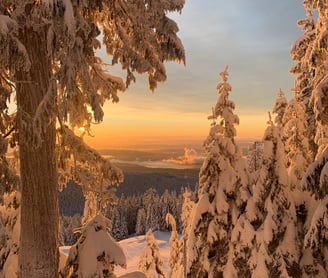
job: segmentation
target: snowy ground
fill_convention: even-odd
[[[127,269],[124,269],[119,266],[115,268],[115,275],[119,276],[138,270],[139,259],[142,251],[146,247],[146,242],[145,235],[133,237],[123,240],[119,242],[125,254],[127,261]],[[163,232],[155,231],[154,235],[157,241],[164,263],[164,268],[167,273],[169,272],[168,257],[169,259],[169,248],[170,232]],[[61,254],[68,254],[69,247],[60,247]]]

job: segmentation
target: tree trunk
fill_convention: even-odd
[[[19,255],[19,277],[24,278],[51,278],[58,277],[58,261],[59,257],[58,248],[58,208],[57,185],[57,174],[55,152],[55,120],[51,116],[42,120],[41,145],[38,146],[25,139],[32,137],[32,130],[23,125],[23,121],[18,117],[20,165],[21,182],[22,186],[21,213],[21,231]],[[21,70],[16,72],[17,100],[17,109],[19,114],[22,115],[24,121],[28,121],[29,116],[33,117],[40,103],[43,99],[49,87],[52,69],[50,56],[47,52],[47,36],[46,27],[39,27],[37,32],[31,28],[19,31],[20,40],[25,46],[31,62],[31,67],[28,72]]]

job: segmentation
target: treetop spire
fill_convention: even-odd
[[[221,79],[223,82],[227,82],[229,74],[228,71],[228,66],[227,64],[224,70],[225,71],[220,72],[219,75]]]

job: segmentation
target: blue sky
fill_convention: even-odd
[[[97,140],[106,141],[101,147],[116,145],[136,145],[163,141],[174,144],[174,137],[183,140],[204,140],[210,124],[206,118],[217,99],[216,85],[219,81],[218,74],[229,64],[229,81],[232,86],[231,99],[236,103],[236,112],[240,118],[240,125],[237,136],[241,138],[258,138],[262,136],[267,118],[267,112],[271,110],[279,88],[284,91],[289,100],[291,96],[290,89],[293,85],[294,76],[288,73],[292,63],[289,53],[291,45],[301,34],[296,21],[306,16],[301,1],[293,0],[232,0],[228,1],[214,0],[187,0],[182,13],[170,15],[178,22],[180,31],[178,33],[184,45],[186,53],[186,66],[173,63],[167,63],[168,79],[164,84],[160,84],[154,94],[149,91],[146,77],[138,76],[137,83],[132,85],[126,92],[120,95],[120,102],[116,104],[106,104],[104,124],[94,128],[95,139],[91,139],[90,143],[98,147]]]

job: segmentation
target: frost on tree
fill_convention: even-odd
[[[141,235],[146,233],[146,213],[144,208],[139,208],[137,214],[137,219],[136,226],[135,230],[137,235]]]
[[[328,54],[327,50],[328,42],[328,28],[327,24],[328,16],[328,2],[320,0],[316,1],[307,1],[309,7],[317,12],[317,18],[314,30],[314,36],[310,51],[309,58],[307,59],[308,71],[313,73],[310,80],[312,90],[310,99],[314,115],[316,130],[314,141],[318,149],[316,153],[315,159],[308,168],[302,180],[302,188],[313,196],[318,202],[316,207],[308,212],[308,221],[311,224],[306,227],[306,234],[304,242],[304,253],[302,259],[303,272],[306,277],[322,277],[327,276],[327,251],[320,245],[326,241],[324,234],[327,232],[325,226],[326,220],[327,188],[328,150],[327,152],[328,142],[327,138],[328,130],[328,119],[327,115],[328,107],[328,72],[327,68]]]
[[[118,93],[135,81],[135,73],[147,73],[150,90],[154,90],[159,82],[166,80],[165,61],[185,62],[184,50],[180,40],[177,36],[178,28],[176,23],[167,16],[169,12],[182,10],[185,0],[155,1],[145,2],[141,0],[131,1],[87,0],[83,1],[69,0],[7,0],[0,3],[0,136],[6,136],[10,132],[11,144],[19,144],[21,182],[22,186],[21,217],[22,227],[21,231],[20,262],[21,272],[24,277],[56,277],[58,265],[58,209],[57,204],[58,168],[62,185],[70,176],[83,182],[116,176],[116,170],[106,161],[95,162],[98,157],[88,150],[89,155],[77,156],[86,147],[78,143],[78,147],[71,143],[76,141],[71,131],[82,126],[88,133],[92,122],[101,122],[103,118],[103,106],[106,100],[118,102]],[[126,80],[113,76],[103,68],[103,63],[96,51],[103,44],[113,64],[120,64],[126,73]],[[4,106],[11,98],[17,106],[17,113],[9,115],[9,110]]]
[[[167,226],[171,228],[171,235],[169,245],[170,253],[169,260],[169,264],[171,271],[171,275],[169,275],[174,277],[175,274],[173,274],[176,270],[176,269],[180,267],[179,262],[180,256],[181,258],[181,253],[180,242],[178,238],[178,234],[176,224],[176,222],[172,214],[168,213],[167,213],[165,218],[167,225]]]
[[[90,221],[82,228],[81,235],[77,243],[73,245],[70,249],[65,268],[62,271],[63,277],[96,277],[103,278],[116,277],[113,272],[115,264],[125,268],[126,266],[126,258],[121,247],[119,245],[108,233],[107,228],[109,224],[109,220],[100,214],[99,214]]]
[[[174,267],[171,267],[171,273],[170,277],[186,277],[187,259],[187,248],[186,244],[190,231],[191,217],[194,206],[194,202],[191,200],[193,195],[191,191],[187,187],[184,189],[183,198],[182,210],[181,214],[182,228],[181,236],[178,243],[179,252],[177,258],[176,262],[174,263]]]
[[[280,130],[270,119],[269,124],[265,132],[264,139],[264,146],[263,165],[259,173],[258,179],[252,189],[252,197],[248,200],[245,215],[245,223],[247,230],[253,231],[254,239],[248,237],[247,245],[251,243],[250,257],[248,261],[253,277],[300,277],[300,272],[298,264],[299,254],[300,251],[297,244],[296,217],[295,206],[292,199],[288,183],[286,168],[284,147],[280,135]],[[247,223],[251,224],[253,229],[250,229]],[[240,232],[242,237],[246,237],[242,232]]]
[[[311,55],[316,34],[316,29],[315,31],[316,23],[313,13],[313,9],[310,2],[313,1],[304,0],[303,5],[306,11],[306,18],[298,20],[298,26],[302,29],[303,33],[301,37],[297,40],[294,43],[291,47],[290,53],[292,58],[295,62],[290,71],[296,75],[295,89],[297,93],[295,97],[296,97],[297,102],[301,102],[305,107],[307,130],[306,134],[309,141],[309,146],[311,151],[312,159],[313,159],[316,153],[317,146],[314,142],[314,137],[316,130],[315,118],[313,108],[313,103],[311,99],[313,88],[312,80],[316,70],[310,66]]]
[[[316,209],[312,218],[311,224],[304,239],[305,248],[306,251],[303,256],[302,261],[304,268],[305,277],[328,277],[328,212],[328,197],[325,197],[319,204]]]
[[[16,175],[13,163],[14,158],[7,158],[6,155],[9,139],[7,135],[3,137],[0,133],[0,212],[0,277],[9,277],[7,278],[17,277],[18,258],[19,248],[20,222],[20,216],[19,212],[20,208],[20,192],[18,192],[20,184],[19,177]],[[6,106],[0,105],[0,107],[5,108]],[[0,128],[1,131],[5,131],[5,129]]]
[[[317,10],[318,14],[318,18],[316,24],[315,30],[316,34],[313,43],[309,61],[309,65],[315,72],[312,79],[312,83],[313,89],[312,96],[313,108],[316,120],[318,125],[318,129],[325,129],[328,125],[328,71],[327,67],[328,45],[328,29],[327,25],[328,15],[328,5],[327,1],[319,0],[313,1],[309,1],[313,8]],[[320,145],[322,145],[317,138],[317,143],[319,146],[319,153],[320,151]]]
[[[303,256],[301,261],[305,277],[323,277],[327,275],[328,271],[327,260],[328,260],[327,251],[324,246],[327,240],[327,231],[326,226],[327,220],[328,172],[328,147],[326,147],[313,163],[308,168],[302,180],[301,185],[303,189],[314,197],[317,201],[317,206],[308,210],[307,221],[311,223],[306,226],[305,232],[306,232],[304,243],[304,249]]]
[[[285,110],[288,104],[287,100],[281,88],[277,94],[277,98],[274,104],[273,110],[272,111],[273,115],[275,115],[274,121],[277,127],[279,127],[281,130],[284,125],[284,120],[283,122]],[[283,136],[283,134],[280,135]]]
[[[285,147],[287,155],[287,166],[290,185],[293,189],[300,189],[300,183],[306,170],[312,159],[312,155],[310,150],[309,141],[307,137],[307,124],[305,110],[305,105],[301,102],[297,101],[297,94],[295,97],[291,99],[287,106],[285,110],[284,118],[285,126],[284,124],[285,143]]]
[[[248,167],[250,182],[251,183],[255,181],[258,175],[258,173],[263,162],[263,142],[259,141],[256,141],[250,145],[248,149],[247,159]]]
[[[185,188],[185,190],[183,194],[183,201],[181,217],[182,223],[182,234],[180,240],[180,244],[182,251],[183,255],[180,259],[180,266],[177,270],[177,275],[178,275],[182,276],[182,272],[183,273],[183,277],[186,277],[187,267],[187,245],[188,237],[190,233],[191,221],[192,212],[194,208],[195,204],[193,200],[193,195],[191,191],[187,188]]]
[[[4,192],[3,199],[0,206],[0,277],[13,278],[17,278],[18,260],[19,247],[20,225],[20,216],[19,212],[20,198],[20,194],[18,191]]]
[[[293,199],[295,203],[297,216],[297,230],[299,241],[298,245],[299,245],[301,252],[301,257],[309,251],[304,251],[302,241],[310,224],[313,209],[316,204],[315,198],[308,191],[304,191],[301,185],[303,177],[306,172],[308,167],[312,160],[313,156],[310,146],[307,134],[308,130],[304,103],[297,100],[298,91],[294,89],[295,96],[290,101],[286,109],[284,117],[287,120],[284,128],[286,138],[287,168],[290,188]],[[304,269],[302,264],[305,262],[302,258],[300,268]],[[306,257],[310,257],[307,254]]]
[[[146,216],[146,224],[145,228],[147,232],[150,229],[154,231],[159,230],[159,229],[161,218],[160,203],[159,205],[160,198],[155,188],[149,188],[143,195],[143,204],[145,208]]]
[[[147,230],[149,231],[146,234],[146,246],[144,250],[142,252],[140,256],[139,265],[139,270],[145,273],[146,274],[148,278],[165,278],[165,275],[163,265],[163,260],[160,254],[158,245],[157,244],[156,240],[151,230]]]
[[[190,232],[188,237],[187,248],[187,267],[188,277],[221,277],[227,273],[228,269],[233,268],[231,261],[228,262],[229,252],[230,246],[231,232],[240,214],[244,211],[246,202],[249,197],[247,167],[246,161],[242,157],[241,153],[236,144],[234,138],[236,134],[235,125],[239,123],[238,116],[233,113],[235,106],[229,98],[231,87],[228,81],[228,73],[227,68],[220,73],[221,81],[217,86],[217,90],[219,95],[217,102],[209,119],[213,121],[209,134],[204,143],[204,148],[206,153],[206,157],[200,171],[199,178],[198,198],[191,216]]]

